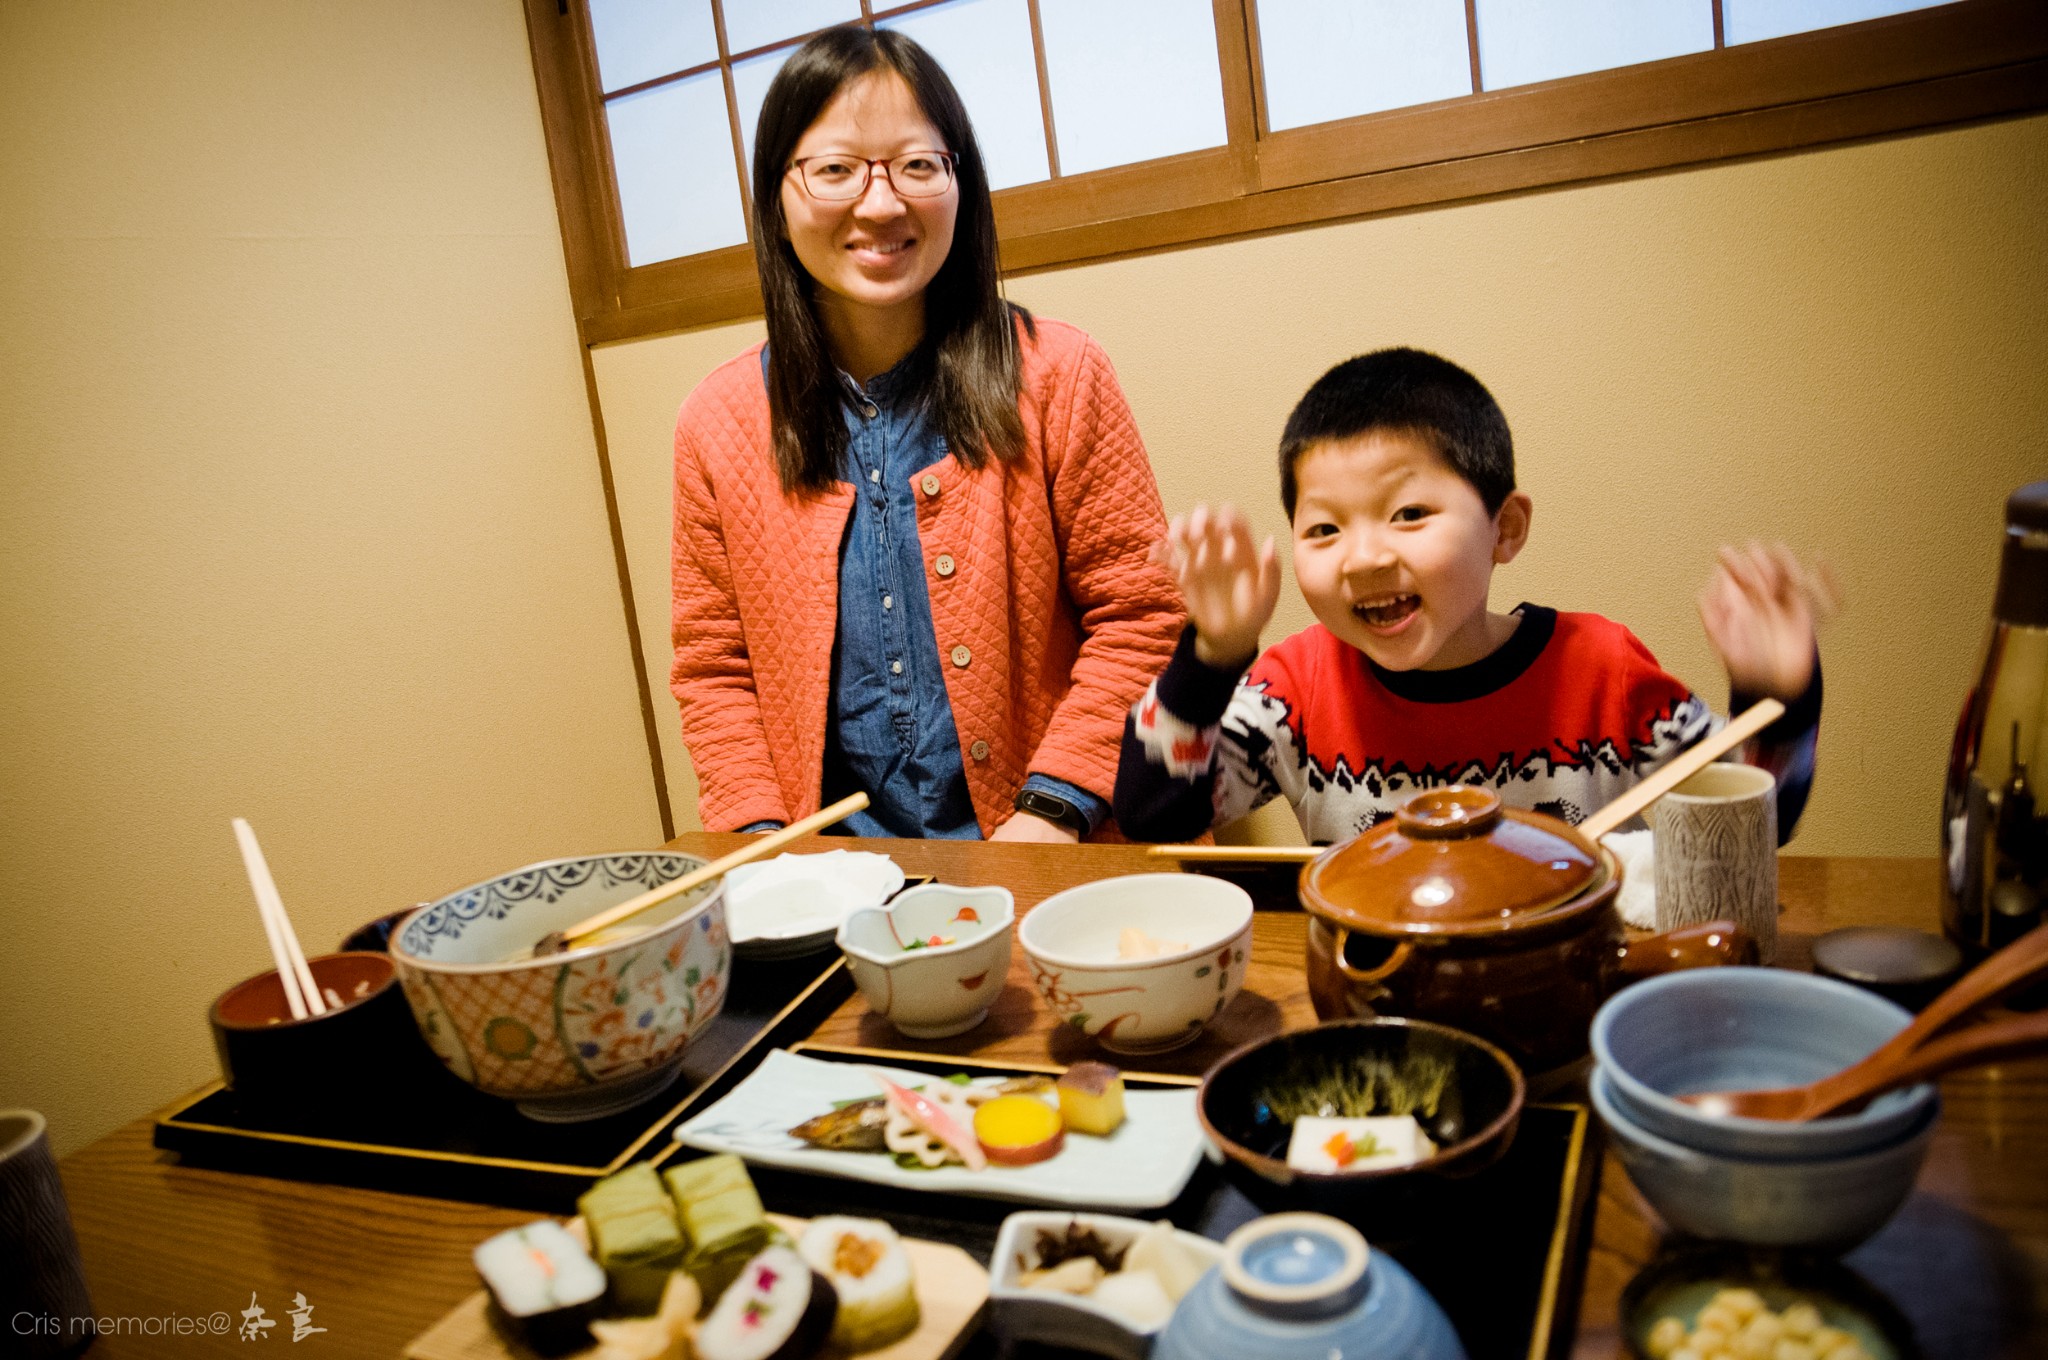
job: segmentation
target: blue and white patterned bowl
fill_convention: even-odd
[[[536,941],[702,866],[705,860],[675,852],[587,855],[531,865],[458,891],[415,910],[392,932],[390,952],[421,1032],[448,1070],[487,1093],[511,1099],[530,1117],[555,1122],[597,1118],[645,1100],[673,1081],[689,1043],[719,1014],[725,1002],[731,966],[721,879],[697,888],[622,925],[619,935],[554,956],[531,958]]]

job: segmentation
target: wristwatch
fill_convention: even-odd
[[[1014,803],[1015,809],[1039,817],[1083,837],[1091,831],[1089,821],[1082,809],[1064,798],[1027,787],[1018,793]]]

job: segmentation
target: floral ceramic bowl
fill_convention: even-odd
[[[1086,1033],[1114,1052],[1136,1054],[1158,1053],[1190,1042],[1239,993],[1251,954],[1252,899],[1243,888],[1220,879],[1190,874],[1163,873],[1123,876],[1086,884],[1051,896],[1025,915],[1016,933],[1031,965],[1034,982],[1056,1019]],[[1159,949],[1147,956],[1133,950]]]
[[[956,1036],[980,1023],[1004,985],[1010,959],[1014,908],[1012,894],[1000,887],[965,888],[932,883],[900,893],[887,907],[858,909],[840,926],[836,938],[857,984],[872,1010],[888,1019],[901,1032],[916,1039]]]
[[[619,935],[557,955],[533,959],[529,951],[542,937],[679,877],[706,862],[690,855],[656,852],[573,857],[532,865],[461,890],[415,910],[393,932],[390,952],[419,1028],[444,1066],[480,1090],[516,1101],[523,1114],[547,1122],[571,1122],[617,1112],[652,1096],[675,1079],[687,1046],[720,1013],[726,998],[731,962],[721,881],[715,881],[636,917]]]

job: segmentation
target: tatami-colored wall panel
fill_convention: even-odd
[[[105,3],[0,5],[0,522],[0,1014],[0,1104],[41,1107],[64,1150],[187,1091],[215,1072],[205,1013],[214,994],[268,963],[228,820],[253,821],[309,953],[371,917],[540,857],[657,842],[660,836],[520,7],[517,3]]]
[[[1532,547],[1495,578],[1497,608],[1525,598],[1625,620],[1674,672],[1723,704],[1726,686],[1700,632],[1693,600],[1722,541],[1778,537],[1834,565],[1849,604],[1822,642],[1829,690],[1818,788],[1793,847],[1807,853],[1930,855],[1946,744],[1985,630],[2004,494],[2048,470],[2048,236],[2048,118],[2034,118],[1518,196],[1070,268],[1012,280],[1014,299],[1092,331],[1113,359],[1140,421],[1169,509],[1235,496],[1285,541],[1272,454],[1291,403],[1332,362],[1373,347],[1408,343],[1438,350],[1478,372],[1502,402],[1516,434],[1521,479],[1537,504]],[[598,354],[602,393],[650,656],[666,656],[666,466],[674,406],[697,379],[759,334],[757,326],[728,326],[612,347]],[[1310,619],[1290,584],[1269,641]],[[679,821],[689,818],[683,765],[670,761]],[[677,719],[664,691],[658,705],[671,743]]]

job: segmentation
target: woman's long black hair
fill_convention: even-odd
[[[765,306],[769,351],[766,379],[776,464],[784,492],[828,490],[836,481],[848,439],[841,405],[845,398],[811,295],[816,285],[791,248],[780,193],[797,143],[836,94],[851,81],[876,70],[891,70],[905,80],[921,110],[954,155],[959,194],[954,238],[947,257],[924,293],[926,335],[913,356],[913,389],[922,392],[953,456],[970,470],[1012,457],[1023,448],[1023,427],[1017,408],[1022,373],[1015,318],[1029,319],[1000,296],[997,239],[984,164],[966,110],[948,76],[921,46],[899,33],[848,26],[819,34],[793,53],[769,86],[758,125],[752,169],[755,252]]]

